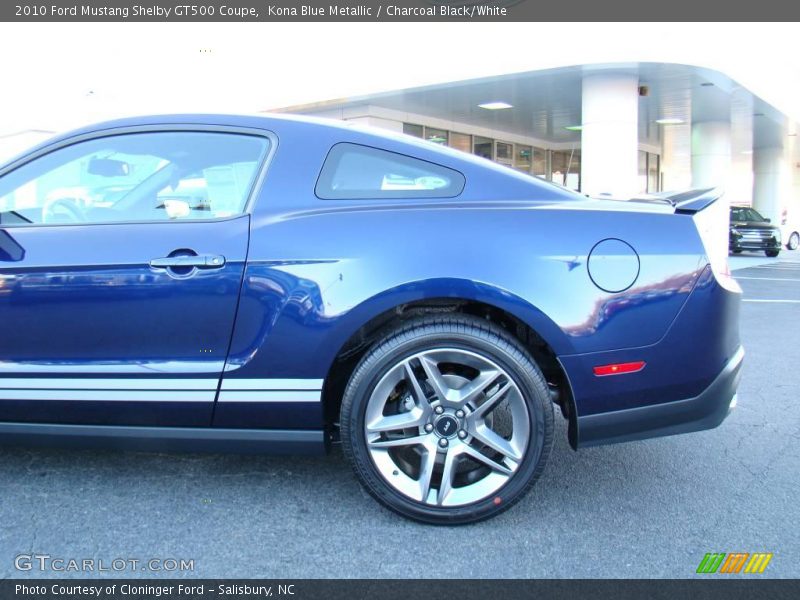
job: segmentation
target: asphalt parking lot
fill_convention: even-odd
[[[731,265],[745,292],[741,328],[747,353],[737,410],[714,431],[572,452],[567,443],[563,423],[544,476],[522,503],[496,519],[473,526],[450,528],[416,525],[381,508],[362,491],[340,453],[315,458],[143,454],[102,451],[0,449],[0,578],[27,576],[78,576],[82,573],[17,572],[15,556],[34,553],[74,559],[195,559],[194,571],[167,573],[187,577],[430,577],[461,578],[524,577],[692,577],[705,552],[771,552],[775,554],[763,577],[800,577],[800,401],[800,252],[784,252],[779,259],[733,257]],[[164,572],[138,572],[143,576],[164,576]]]

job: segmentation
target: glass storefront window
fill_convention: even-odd
[[[646,151],[638,150],[637,188],[639,193],[646,193],[648,190],[648,174],[647,170],[648,154]]]
[[[445,130],[428,127],[425,127],[425,139],[431,142],[443,145],[448,145],[448,132]]]
[[[580,191],[580,150],[572,150],[570,151],[553,151],[551,154],[551,180],[570,189]]]
[[[548,179],[575,190],[580,190],[580,150],[552,151],[529,145],[501,141],[490,138],[408,123],[403,123],[403,129],[405,133],[482,157],[544,179]],[[640,178],[649,191],[654,191],[658,189],[660,175],[658,155],[649,155],[644,151],[645,161],[644,171],[640,166]]]
[[[531,146],[515,144],[514,161],[513,165],[515,169],[522,171],[526,173],[530,173],[531,169],[533,154],[533,150]]]
[[[509,166],[511,166],[513,162],[513,144],[504,142],[497,141],[496,143],[495,158],[496,162]]]
[[[547,151],[537,147],[533,147],[532,168],[532,174],[539,177],[547,178],[548,174],[547,163]]]
[[[423,138],[424,136],[424,129],[422,125],[418,125],[409,123],[403,123],[403,133],[414,136],[414,137]]]
[[[660,157],[658,154],[650,153],[648,155],[647,180],[647,192],[654,193],[661,191],[660,176]]]
[[[658,154],[640,150],[638,153],[638,188],[640,193],[656,193],[661,191],[660,158]]]
[[[449,137],[449,146],[467,153],[471,153],[472,149],[472,135],[454,132],[450,132]]]
[[[474,136],[473,154],[492,160],[493,158],[493,139],[479,136]]]

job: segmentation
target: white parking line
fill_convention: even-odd
[[[742,302],[763,303],[783,303],[796,304],[800,304],[800,300],[776,299],[743,299]]]
[[[736,280],[751,280],[774,281],[781,281],[796,282],[800,282],[800,279],[784,278],[755,277],[739,276],[741,277],[735,277]]]
[[[800,269],[800,263],[778,263],[776,264],[767,264],[755,265],[751,267],[744,267],[742,268],[765,269],[782,269],[793,270]]]

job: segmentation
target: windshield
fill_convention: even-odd
[[[731,220],[739,222],[764,222],[767,220],[759,214],[756,210],[748,207],[731,207]]]

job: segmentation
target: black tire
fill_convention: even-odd
[[[786,244],[787,249],[792,250],[797,250],[800,245],[800,233],[796,232],[792,232],[790,235]]]
[[[533,485],[544,469],[553,441],[553,408],[549,390],[541,371],[525,348],[503,329],[479,318],[464,315],[417,317],[392,330],[372,346],[355,369],[345,390],[341,411],[341,434],[343,450],[362,485],[380,503],[403,516],[426,523],[448,525],[471,523],[495,516],[514,505]],[[504,369],[516,384],[525,403],[530,424],[527,446],[518,467],[501,488],[487,497],[470,504],[451,507],[436,506],[411,499],[387,483],[374,463],[368,450],[365,429],[365,412],[371,394],[382,377],[399,362],[420,352],[444,347],[461,349],[486,357]]]
[[[767,250],[769,251],[765,251],[766,256],[771,258],[778,257],[780,252],[779,250]]]

